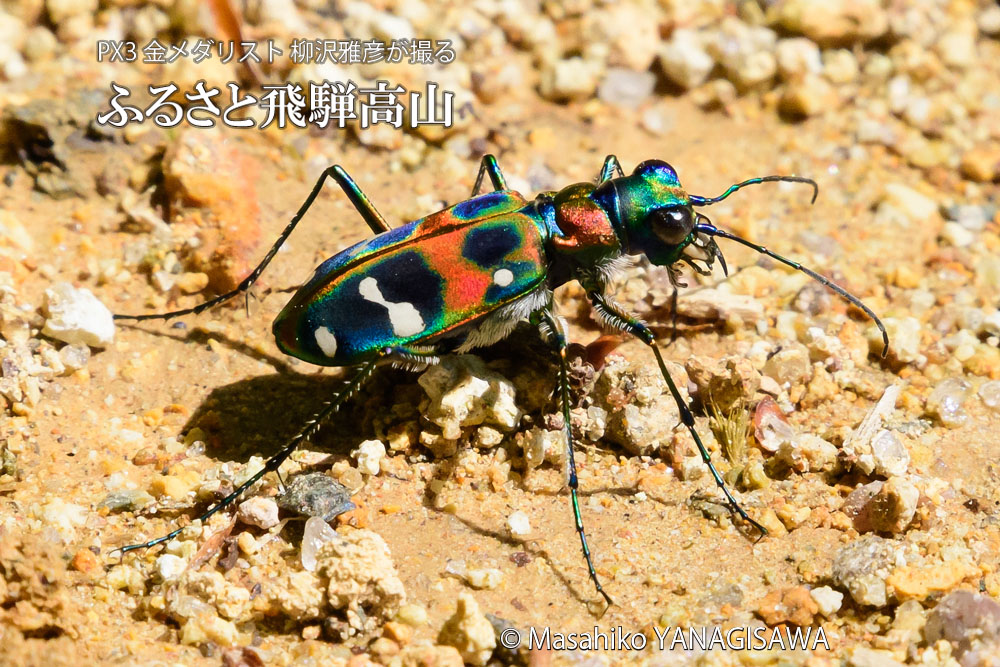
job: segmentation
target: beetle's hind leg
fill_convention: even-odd
[[[351,378],[346,385],[329,400],[324,402],[320,410],[307,420],[298,433],[294,436],[275,454],[266,461],[265,466],[197,519],[203,522],[232,504],[244,493],[261,479],[269,472],[276,472],[280,466],[297,448],[302,442],[310,437],[319,429],[323,422],[339,409],[370,377],[376,366],[378,358],[365,363]],[[131,551],[152,547],[171,540],[183,531],[183,527],[160,537],[141,544],[134,544],[115,549],[122,555]]]
[[[488,174],[495,191],[502,191],[508,189],[508,186],[495,156],[491,154],[485,154],[482,158],[478,175],[470,196],[474,197],[478,195],[482,186],[484,177]]]
[[[335,165],[326,169],[318,179],[306,199],[259,264],[236,288],[193,307],[164,313],[154,313],[138,315],[115,314],[113,319],[120,320],[140,321],[160,319],[166,320],[185,315],[200,313],[248,291],[260,276],[309,209],[321,191],[328,177],[337,182],[374,233],[379,234],[390,230],[389,226],[368,198],[340,165]]]
[[[732,511],[737,514],[760,532],[761,537],[768,532],[762,525],[750,517],[735,499],[712,462],[711,458],[696,429],[693,414],[681,395],[667,368],[656,343],[655,336],[649,328],[636,318],[624,312],[614,304],[603,294],[595,290],[588,290],[588,296],[595,310],[605,322],[614,327],[631,334],[649,346],[653,352],[662,375],[678,407],[682,422],[693,438],[702,458],[716,483],[723,493]]]
[[[566,440],[566,456],[568,471],[568,480],[576,530],[579,536],[583,553],[588,569],[589,575],[599,593],[604,599],[609,607],[614,604],[611,598],[604,590],[597,576],[586,537],[578,500],[578,481],[574,453],[574,443],[571,424],[570,401],[570,392],[568,376],[567,351],[567,343],[561,321],[547,308],[531,314],[531,322],[538,327],[544,339],[555,347],[558,353],[560,366],[559,377],[559,397],[563,419],[563,427]]]

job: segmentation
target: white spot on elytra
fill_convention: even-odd
[[[387,308],[390,321],[394,334],[401,337],[406,337],[414,335],[424,330],[425,325],[418,311],[414,305],[406,302],[394,303],[387,301],[382,294],[375,278],[368,276],[359,283],[359,292],[367,300],[381,305]]]
[[[514,278],[513,274],[509,269],[501,268],[494,272],[493,277],[493,282],[500,287],[505,287],[511,284]]]
[[[331,358],[335,356],[337,348],[337,342],[335,336],[329,328],[320,326],[314,331],[314,336],[317,343],[324,355]]]

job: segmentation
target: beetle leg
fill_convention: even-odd
[[[345,386],[329,400],[324,402],[322,408],[306,421],[299,433],[294,436],[275,454],[266,461],[265,466],[197,519],[203,522],[233,503],[245,492],[269,472],[276,472],[280,466],[295,450],[302,442],[312,436],[329,416],[337,411],[369,378],[376,366],[378,360],[374,359],[364,364]],[[115,549],[122,555],[131,551],[151,547],[171,540],[183,531],[183,527],[160,537],[142,544],[129,545]]]
[[[509,189],[495,156],[491,154],[485,154],[482,158],[477,178],[470,197],[474,197],[479,194],[485,174],[489,176],[495,191],[501,191]]]
[[[680,393],[668,370],[657,346],[655,336],[647,326],[636,318],[624,312],[599,292],[592,290],[587,294],[594,308],[607,323],[634,336],[649,346],[653,352],[662,375],[679,409],[681,420],[694,440],[703,460],[709,469],[712,476],[726,498],[731,509],[760,532],[762,537],[768,531],[759,523],[750,517],[733,496],[713,464],[709,453],[697,432],[692,412]]]
[[[624,173],[621,167],[617,156],[613,155],[608,155],[605,160],[598,178],[598,185],[602,184],[611,178],[613,173],[617,173],[618,177],[624,177]]]
[[[538,326],[544,338],[557,349],[560,364],[559,379],[560,400],[566,441],[566,457],[568,464],[568,480],[576,530],[580,538],[582,548],[590,576],[597,590],[610,607],[614,603],[604,590],[597,576],[585,534],[578,498],[578,481],[574,453],[574,445],[571,425],[570,396],[567,359],[566,360],[567,343],[561,322],[549,309],[545,308],[531,315],[531,321]]]
[[[376,235],[390,230],[391,228],[375,207],[370,200],[343,168],[337,164],[326,170],[321,178],[320,183],[328,175],[337,182],[365,221]]]
[[[434,347],[417,347],[393,346],[382,350],[382,358],[388,361],[395,367],[415,371],[420,371],[431,365],[436,365],[440,362],[439,351]]]
[[[391,229],[366,196],[343,169],[338,164],[326,169],[319,178],[306,199],[257,267],[234,289],[204,302],[195,307],[162,313],[155,313],[140,315],[113,314],[113,319],[120,320],[140,321],[158,319],[166,320],[183,315],[198,314],[245,292],[255,283],[286,240],[311,206],[321,191],[327,177],[333,178],[341,187],[369,225],[376,234],[387,231]]]

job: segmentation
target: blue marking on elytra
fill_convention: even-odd
[[[453,208],[453,213],[455,217],[464,220],[470,220],[483,217],[491,211],[488,210],[500,207],[510,202],[511,198],[510,194],[505,192],[491,192],[456,204]]]

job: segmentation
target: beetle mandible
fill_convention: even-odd
[[[341,187],[375,235],[342,251],[322,263],[277,316],[272,326],[278,347],[286,354],[322,366],[356,366],[358,370],[259,471],[200,517],[204,521],[227,506],[270,471],[274,470],[363,384],[380,363],[396,363],[416,370],[437,363],[439,354],[487,346],[508,336],[522,319],[532,322],[559,355],[559,389],[573,517],[590,578],[608,605],[613,604],[595,572],[580,510],[571,421],[566,338],[562,323],[553,310],[552,289],[572,280],[580,282],[597,316],[610,327],[631,334],[649,346],[685,425],[731,510],[764,534],[766,529],[748,515],[727,488],[697,432],[693,416],[668,371],[650,328],[613,301],[609,293],[615,268],[623,255],[645,255],[652,264],[667,267],[676,288],[680,261],[707,275],[717,259],[726,268],[716,237],[740,243],[810,276],[860,308],[874,321],[883,335],[883,358],[888,351],[888,335],[878,316],[857,298],[818,273],[718,227],[696,209],[722,200],[745,186],[778,180],[812,185],[814,202],[819,186],[810,179],[793,176],[762,176],[731,185],[722,195],[710,198],[687,194],[670,164],[656,159],[643,162],[627,177],[614,154],[607,157],[595,183],[580,183],[528,200],[509,188],[494,155],[484,155],[470,199],[397,228],[391,228],[351,177],[339,166],[328,167],[260,264],[233,290],[194,307],[165,313],[115,316],[119,320],[167,319],[201,312],[249,290],[316,199],[329,176]],[[119,548],[122,553],[163,543],[182,532],[178,529],[153,541]],[[485,177],[489,178],[494,191],[479,195]]]

